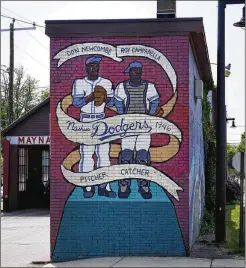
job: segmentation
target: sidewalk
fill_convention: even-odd
[[[59,263],[52,263],[44,265],[43,267],[109,267],[144,267],[190,267],[188,268],[195,267],[233,267],[237,268],[245,267],[244,260],[230,259],[219,259],[197,258],[193,258],[185,257],[181,258],[176,257],[170,258],[172,257],[106,257],[102,258],[96,258],[86,259],[74,261]]]
[[[49,229],[50,223],[49,210],[45,209],[31,209],[27,210],[22,210],[10,212],[9,213],[3,212],[1,214],[1,267],[40,267],[40,265],[36,265],[31,263],[33,261],[45,261],[49,260],[49,242],[50,236]],[[44,265],[44,262],[41,264]]]
[[[72,261],[60,263],[51,263],[44,266],[45,267],[124,267],[182,267],[224,267],[239,268],[245,267],[245,262],[244,257],[235,255],[229,255],[225,248],[221,245],[217,244],[213,242],[215,238],[214,234],[206,234],[208,235],[200,236],[194,245],[190,253],[190,257],[114,257],[94,258]]]

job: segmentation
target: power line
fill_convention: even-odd
[[[36,39],[36,43],[37,41],[42,47],[48,51],[49,51],[47,47],[46,47],[32,35],[30,32],[26,31],[25,32],[31,36],[35,41]],[[23,26],[21,24],[17,22],[18,25]]]
[[[40,64],[44,67],[49,70],[49,68],[39,61],[32,56],[21,48],[15,43],[14,45],[21,50],[35,61]]]
[[[1,16],[9,19],[21,22],[35,26],[45,28],[45,26],[39,25],[34,22],[33,23],[25,21],[18,19],[16,19],[12,17],[2,14],[1,15]]]
[[[31,20],[26,18],[27,17],[24,17],[6,8],[2,6],[3,9],[7,10],[12,13],[25,20],[30,22],[31,24]],[[37,29],[48,38],[48,36],[44,33],[46,32],[43,32],[40,28],[39,26]]]
[[[27,21],[31,21],[30,22],[32,21],[14,12],[9,9],[2,6],[0,7],[10,12],[15,15],[16,15],[21,18]]]

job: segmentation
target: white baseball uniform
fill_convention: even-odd
[[[109,151],[110,147],[109,143],[98,145],[83,145],[85,144],[80,145],[80,154],[81,156],[79,164],[79,172],[88,172],[94,170],[94,165],[93,154],[96,153],[97,159],[97,168],[101,167],[110,166]],[[80,79],[76,79],[73,84],[72,97],[86,97],[93,93],[96,86],[101,86],[105,89],[107,93],[107,97],[113,97],[114,93],[113,94],[112,83],[110,80],[100,77],[94,81],[90,81],[87,77]],[[104,111],[105,107],[105,102],[100,106],[95,106],[93,100],[82,107],[81,106],[80,122],[90,122],[95,121],[101,119],[105,117]],[[103,184],[102,183],[101,187],[105,187],[107,185],[107,190],[110,190],[109,184]],[[90,191],[90,187],[86,187],[86,190]]]

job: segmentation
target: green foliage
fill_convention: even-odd
[[[21,116],[27,112],[39,103],[42,99],[42,94],[39,96],[40,91],[38,87],[39,81],[35,78],[25,73],[24,66],[20,66],[15,68],[14,73],[13,96],[13,104],[14,120],[18,119]],[[8,113],[9,99],[8,101],[9,93],[9,76],[8,72],[2,72],[1,86],[1,104],[0,102],[1,108],[0,112],[1,120],[1,127],[3,128],[7,126],[8,122]],[[48,89],[45,90],[48,92]]]
[[[235,145],[229,144],[227,144],[227,161],[229,168],[233,168],[232,165],[232,160],[233,156],[237,153],[238,149],[239,148]]]
[[[241,137],[241,141],[238,147],[238,152],[245,152],[245,132],[244,132]]]
[[[229,171],[230,177],[238,177],[240,176],[240,172],[237,171],[233,168],[232,163],[232,159],[234,155],[238,152],[245,152],[245,133],[243,133],[241,137],[241,141],[239,145],[235,145],[227,144],[227,160]]]
[[[201,234],[211,233],[214,232],[215,220],[215,195],[216,191],[215,187],[216,183],[216,141],[215,130],[213,125],[210,120],[210,116],[212,111],[212,108],[208,100],[207,96],[210,90],[216,91],[213,81],[206,81],[204,84],[204,97],[202,101],[202,106],[203,112],[202,116],[203,126],[203,130],[205,150],[204,149],[205,157],[205,208],[202,222],[201,227]]]
[[[41,101],[42,101],[48,98],[49,96],[49,90],[47,87],[41,94]]]
[[[213,233],[215,229],[215,222],[213,216],[212,218],[210,211],[209,213],[205,207],[205,209],[203,217],[203,221],[202,221],[200,234],[203,235],[210,233]]]
[[[226,202],[230,204],[233,202],[240,200],[240,186],[238,181],[230,176],[230,178],[227,178],[226,183]]]
[[[231,204],[226,206],[226,248],[230,250],[230,253],[234,254],[239,253],[243,253],[244,251],[244,249],[240,249],[239,246],[239,231],[240,211],[240,205],[235,203],[236,204]]]
[[[206,191],[205,196],[205,206],[207,213],[213,217],[215,212],[214,210],[215,206],[215,190],[216,168],[216,140],[214,127],[210,121],[211,107],[209,102],[207,98],[207,95],[210,90],[215,91],[216,89],[212,81],[208,81],[204,83],[204,97],[202,102],[203,114],[203,130],[205,145],[205,187]]]
[[[237,171],[233,168],[232,164],[232,160],[234,156],[238,151],[238,147],[237,145],[227,144],[227,161],[229,173],[230,177],[233,178],[238,177],[240,174],[241,173]]]
[[[205,206],[205,210],[203,219],[201,227],[201,234],[209,233],[214,231],[215,208],[216,184],[216,138],[214,126],[213,126],[210,121],[211,107],[206,95],[208,94],[210,90],[217,91],[212,81],[208,81],[204,83],[204,97],[202,102],[203,114],[203,130],[205,145]],[[237,152],[241,152],[245,151],[245,132],[242,136],[240,146],[227,145],[227,159],[229,167],[230,173],[236,176],[238,175],[237,172],[232,166],[232,158]]]
[[[229,174],[231,178],[239,177],[240,176],[240,172],[239,172],[233,168],[230,168],[229,170]]]

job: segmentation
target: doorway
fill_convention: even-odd
[[[26,208],[45,208],[49,207],[49,146],[43,146],[38,145],[34,146],[27,146],[19,147],[19,184],[18,186],[19,192],[18,198],[19,208],[23,209]]]

